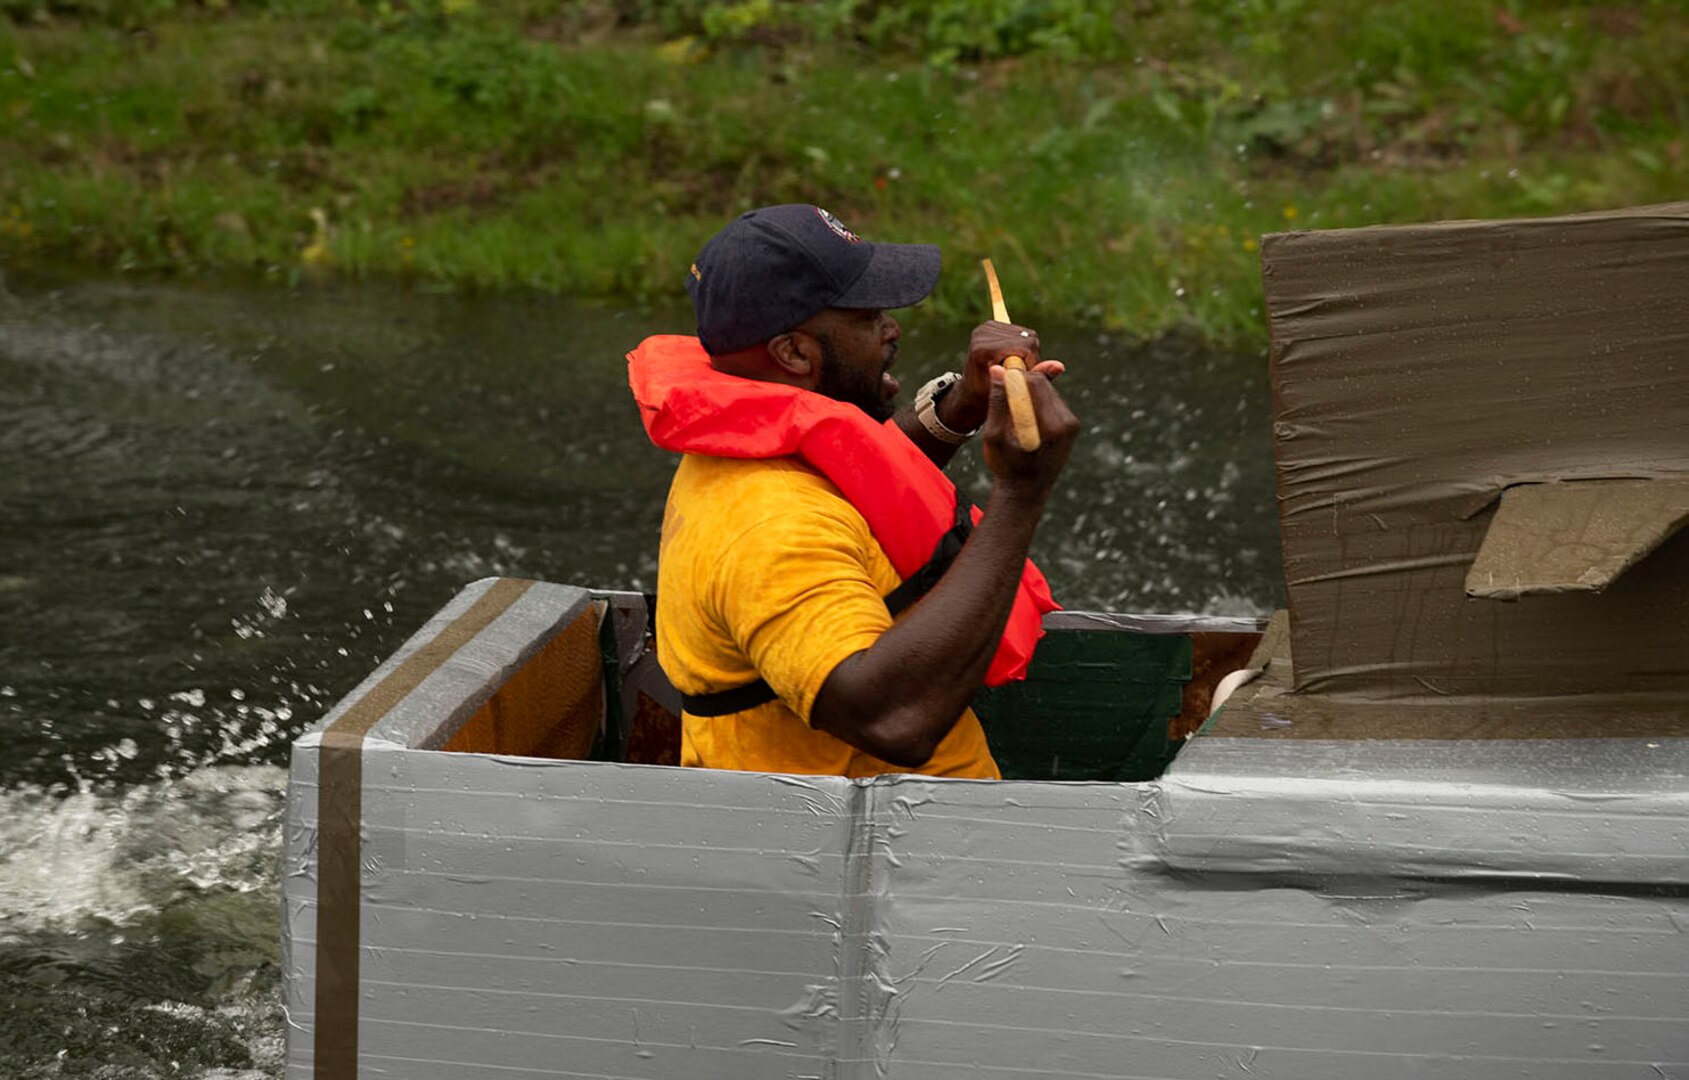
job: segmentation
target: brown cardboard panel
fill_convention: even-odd
[[[1645,480],[1603,480],[1523,485],[1506,490],[1466,579],[1466,593],[1475,597],[1514,601],[1523,596],[1569,592],[1600,592],[1689,521],[1689,481]]]
[[[1468,597],[1465,582],[1506,489],[1574,480],[1689,481],[1689,202],[1665,206],[1557,218],[1279,234],[1264,242],[1263,268],[1272,338],[1276,460],[1298,691],[1370,699],[1630,693],[1689,695],[1689,544],[1681,531],[1600,593],[1555,593],[1512,605]]]
[[[579,615],[522,667],[472,716],[442,748],[448,751],[578,759],[585,758],[601,725],[604,707],[601,666],[596,645],[599,625],[599,614],[590,608]]]

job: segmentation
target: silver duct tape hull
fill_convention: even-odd
[[[830,1058],[837,1022],[795,1019],[785,1012],[819,986],[836,998],[839,928],[843,923],[842,867],[851,818],[814,788],[779,785],[764,777],[726,775],[699,786],[688,771],[370,748],[365,755],[360,1061],[364,1075],[466,1076],[480,1069],[560,1075],[783,1076],[792,1060]],[[294,1032],[311,1030],[310,962],[314,907],[309,869],[314,774],[308,745],[296,753],[291,807],[296,808],[284,870],[292,964],[287,1005]],[[309,1040],[295,1037],[289,1045],[289,1075],[312,1075]]]
[[[1355,874],[1415,878],[1504,878],[1561,881],[1585,887],[1613,884],[1689,888],[1689,739],[1630,739],[1376,740],[1288,740],[1202,737],[1192,742],[1162,780],[1159,800],[1166,820],[1156,855],[1176,870],[1256,874]]]
[[[1286,775],[1264,741],[1196,740],[1165,780],[1144,785],[997,783],[900,778],[868,782],[442,753],[375,743],[364,748],[359,1075],[672,1078],[1085,1077],[1658,1077],[1689,1074],[1689,890],[1681,889],[1684,839],[1680,750],[1670,766],[1633,771],[1617,793],[1570,768],[1577,754],[1622,754],[1639,748],[1561,746],[1566,771],[1534,789],[1516,764],[1498,760],[1486,786],[1482,748],[1467,747],[1462,777],[1419,768],[1411,747],[1318,746],[1309,776]],[[317,735],[296,746],[283,868],[290,1077],[313,1076]],[[1399,755],[1393,778],[1360,775],[1366,753]]]

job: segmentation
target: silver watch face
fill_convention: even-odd
[[[924,385],[917,393],[916,410],[919,420],[929,433],[944,442],[958,445],[976,432],[955,432],[948,428],[937,416],[936,405],[940,398],[963,379],[957,372],[947,372]]]
[[[917,391],[916,400],[917,409],[923,408],[929,405],[934,405],[959,379],[956,373],[950,372],[936,377],[925,384]]]
[[[935,378],[923,388],[926,392],[926,397],[935,404],[954,386],[961,381],[961,376],[954,372],[947,372]]]

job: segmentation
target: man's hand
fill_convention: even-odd
[[[1046,360],[1025,375],[1041,440],[1040,448],[1029,452],[1022,448],[1015,437],[1005,391],[1005,373],[1003,367],[992,368],[988,415],[983,432],[985,464],[1006,494],[1041,507],[1067,461],[1081,425],[1050,382],[1054,374],[1044,369],[1060,363]]]
[[[990,370],[999,366],[1010,356],[1022,357],[1029,371],[1040,371],[1048,378],[1059,376],[1065,367],[1058,361],[1042,361],[1037,332],[1019,325],[989,321],[978,325],[972,332],[962,382],[939,402],[939,418],[954,431],[972,431],[986,421],[992,386]]]

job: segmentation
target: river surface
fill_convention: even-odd
[[[646,444],[623,379],[624,353],[646,333],[688,331],[688,310],[597,307],[537,297],[470,297],[381,287],[247,288],[84,279],[0,290],[0,945],[0,1078],[279,1077],[284,1023],[279,1004],[277,856],[288,744],[465,583],[494,573],[605,587],[652,588],[662,500],[674,459]],[[1085,328],[1041,326],[1047,354],[1069,362],[1062,388],[1087,427],[1034,546],[1059,598],[1069,609],[1260,614],[1282,603],[1264,360],[1173,343],[1131,348]],[[961,360],[968,328],[909,319],[899,368],[905,392]],[[982,499],[986,477],[972,448],[951,468],[965,492]]]

